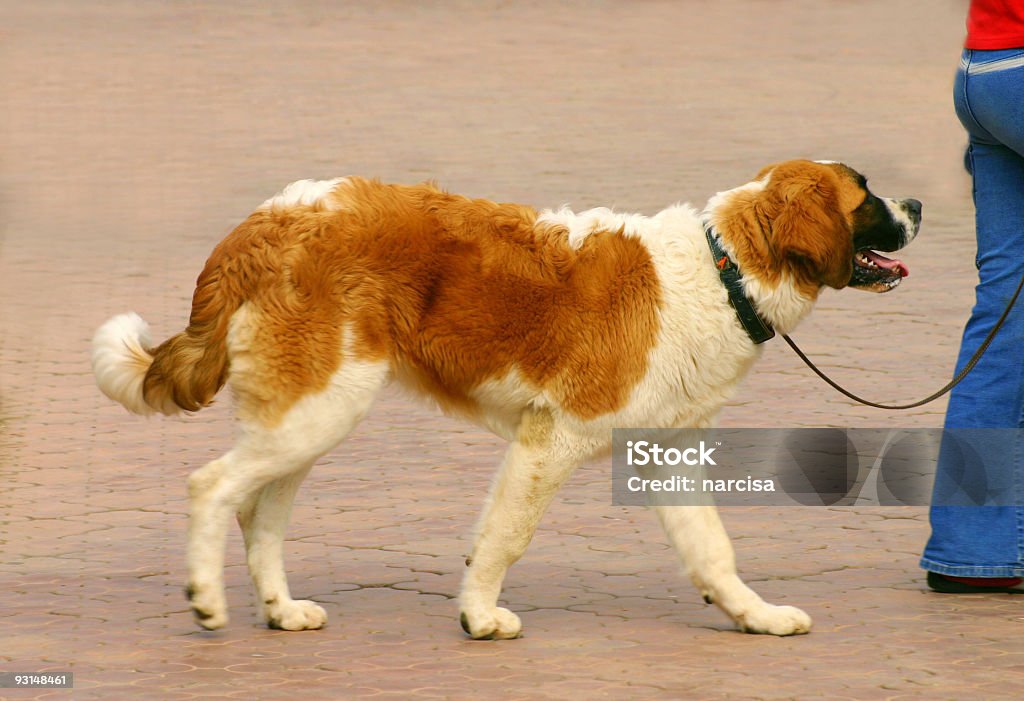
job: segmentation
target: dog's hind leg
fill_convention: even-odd
[[[203,628],[216,629],[225,625],[228,619],[223,577],[225,543],[231,515],[253,500],[262,486],[297,468],[299,459],[270,451],[261,451],[249,440],[244,439],[224,455],[192,473],[188,480],[190,507],[188,558],[189,580],[186,593],[197,621]]]
[[[695,586],[700,590],[706,601],[715,603],[746,632],[779,635],[789,635],[805,633],[811,629],[811,620],[807,614],[795,607],[770,605],[743,583],[736,571],[734,551],[715,507],[710,506],[656,506],[655,510],[669,538],[682,560]]]
[[[282,542],[295,493],[316,459],[336,446],[364,416],[380,388],[386,383],[389,372],[387,364],[346,360],[326,389],[298,400],[272,428],[253,420],[243,422],[242,438],[230,452],[192,474],[189,479],[191,514],[189,533],[189,597],[199,624],[212,630],[227,623],[227,611],[223,588],[223,561],[227,529],[232,513],[237,515],[245,537],[248,562],[264,616],[271,626],[288,629],[318,628],[326,622],[326,613],[313,602],[291,600],[282,563]]]
[[[505,639],[519,637],[521,624],[517,615],[496,605],[507,569],[521,557],[533,536],[539,521],[558,489],[586,456],[585,444],[559,435],[554,428],[552,415],[546,410],[530,410],[524,416],[515,441],[510,445],[492,487],[477,529],[477,534],[460,595],[460,618],[463,629],[474,639]]]
[[[299,630],[321,628],[326,621],[326,614],[320,606],[311,601],[295,600],[291,598],[283,562],[283,541],[296,493],[313,465],[309,464],[293,473],[270,482],[256,493],[236,514],[245,540],[248,566],[254,585],[261,618],[272,628],[287,630]]]

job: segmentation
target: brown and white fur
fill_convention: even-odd
[[[786,333],[808,313],[823,286],[890,289],[906,269],[866,249],[896,250],[918,233],[920,203],[874,198],[857,172],[835,162],[792,161],[765,168],[753,182],[714,196],[702,213],[680,204],[650,217],[599,209],[583,212],[545,211],[448,194],[432,185],[398,186],[358,178],[295,182],[256,210],[215,248],[197,282],[188,329],[153,348],[146,325],[136,314],[117,315],[96,331],[91,358],[100,390],[136,414],[192,412],[208,404],[226,382],[233,390],[241,432],[235,447],[190,475],[189,598],[199,624],[216,629],[228,621],[222,574],[226,534],[233,514],[241,526],[261,614],[271,627],[293,630],[320,628],[328,616],[316,602],[292,599],[282,564],[282,541],[296,491],[316,460],[339,444],[368,412],[377,393],[392,380],[435,401],[444,411],[476,421],[511,442],[481,515],[460,598],[462,625],[473,638],[515,638],[522,628],[518,616],[497,604],[506,570],[521,557],[555,492],[582,461],[608,452],[613,427],[708,427],[760,352],[737,322],[706,243],[703,222],[712,225],[744,276],[746,291],[764,318]],[[808,632],[812,620],[798,608],[768,605],[736,573],[732,548],[714,507],[663,506],[656,513],[698,589],[746,631],[784,635]]]

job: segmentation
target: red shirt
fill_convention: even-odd
[[[967,20],[967,37],[965,43],[966,49],[989,50],[1024,48],[1024,0],[971,0]]]

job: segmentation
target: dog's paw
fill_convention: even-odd
[[[521,635],[522,625],[519,617],[507,609],[498,607],[486,611],[474,612],[463,610],[460,615],[460,622],[464,631],[473,639],[484,640],[515,639]]]
[[[226,600],[223,593],[218,587],[189,584],[186,588],[185,593],[196,621],[199,625],[208,630],[215,630],[227,625],[228,619]]]
[[[327,615],[324,609],[313,601],[307,600],[288,600],[283,602],[279,602],[267,607],[266,615],[268,628],[293,631],[318,629],[326,625]]]
[[[763,606],[737,617],[737,622],[743,632],[784,636],[808,633],[812,626],[812,620],[806,613],[799,609],[791,606],[776,606],[765,604]]]

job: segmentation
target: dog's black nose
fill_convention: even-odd
[[[918,200],[910,198],[904,200],[904,206],[908,214],[915,223],[921,222],[922,212],[922,203]]]

